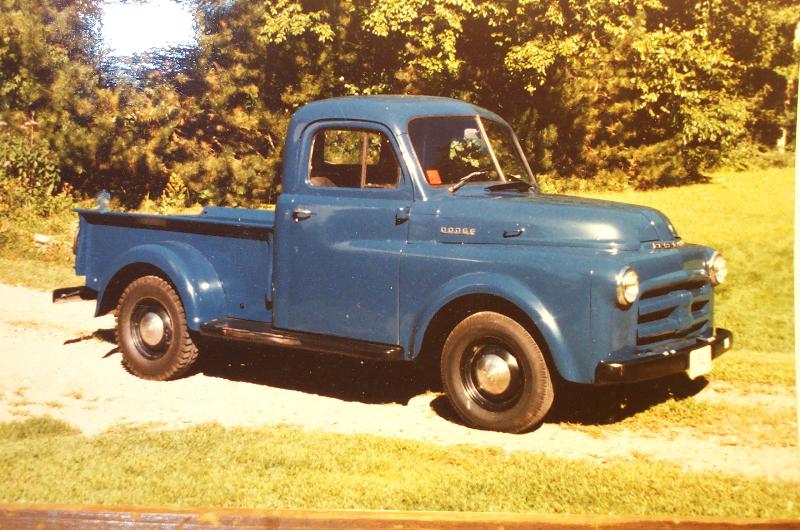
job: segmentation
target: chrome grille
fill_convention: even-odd
[[[659,284],[653,280],[640,297],[638,311],[637,344],[641,346],[652,346],[657,344],[700,334],[710,325],[712,289],[711,285],[707,279],[692,279],[678,282]]]

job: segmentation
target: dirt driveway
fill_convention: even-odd
[[[732,441],[687,432],[665,437],[616,429],[600,438],[557,419],[545,422],[538,430],[520,436],[474,430],[458,424],[440,392],[428,390],[419,372],[410,366],[383,365],[304,352],[254,351],[241,346],[217,345],[195,375],[169,383],[143,381],[125,372],[114,344],[113,317],[93,318],[93,301],[51,305],[48,292],[0,285],[0,422],[43,414],[65,420],[90,435],[120,424],[173,429],[209,421],[228,426],[299,425],[307,429],[347,433],[365,433],[442,444],[469,444],[490,446],[510,451],[529,451],[557,457],[612,462],[641,457],[678,463],[688,468],[788,480],[800,480],[797,447],[748,447]],[[700,385],[693,399],[727,399],[711,385]],[[781,406],[792,406],[793,395],[748,395],[748,399],[771,402],[778,399]]]

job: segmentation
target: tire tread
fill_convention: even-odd
[[[180,347],[174,361],[166,371],[155,375],[143,373],[137,369],[123,354],[121,363],[128,372],[143,379],[161,381],[174,380],[186,375],[199,356],[199,350],[190,335],[186,322],[186,317],[184,308],[180,298],[170,283],[158,276],[149,275],[140,277],[128,284],[121,294],[115,312],[117,343],[121,345],[119,334],[119,318],[123,305],[133,290],[142,285],[149,285],[161,289],[164,293],[176,306],[179,314],[179,321],[175,326],[175,332],[180,334],[178,338]]]
[[[472,314],[456,325],[446,339],[442,352],[442,361],[440,365],[440,371],[443,387],[453,407],[460,417],[470,426],[513,433],[520,433],[530,430],[542,421],[551,407],[554,400],[554,388],[547,364],[541,349],[527,329],[515,320],[503,314],[492,311],[480,311]],[[460,335],[467,332],[476,325],[483,325],[491,322],[498,328],[508,327],[521,334],[532,355],[525,355],[533,365],[534,371],[542,375],[542,388],[532,396],[532,401],[526,412],[513,420],[496,426],[491,425],[486,422],[477,422],[465,411],[461,410],[455,398],[459,391],[450,384],[449,371],[453,369],[449,361],[451,356],[456,353],[452,351],[454,343],[460,339]]]

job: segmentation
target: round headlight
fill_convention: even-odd
[[[725,258],[718,253],[715,253],[708,262],[708,272],[713,285],[718,285],[724,283],[727,275],[727,263]]]
[[[627,307],[634,303],[638,297],[640,288],[638,275],[632,267],[626,267],[616,276],[617,284],[616,293],[618,303],[623,307]]]

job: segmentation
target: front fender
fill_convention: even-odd
[[[531,319],[545,340],[558,370],[562,376],[574,372],[573,358],[566,343],[561,329],[554,317],[528,285],[510,276],[496,273],[484,273],[476,272],[455,277],[435,290],[428,299],[415,323],[410,340],[412,357],[416,357],[421,350],[425,333],[434,316],[448,303],[466,295],[489,295],[501,298],[515,305]]]
[[[154,267],[162,271],[176,288],[183,304],[189,328],[197,331],[202,323],[225,315],[226,299],[225,291],[215,269],[202,253],[189,244],[175,241],[168,241],[155,244],[146,244],[132,247],[116,258],[108,269],[111,273],[100,281],[97,310],[99,314],[107,289],[114,279],[127,268],[142,264]]]

